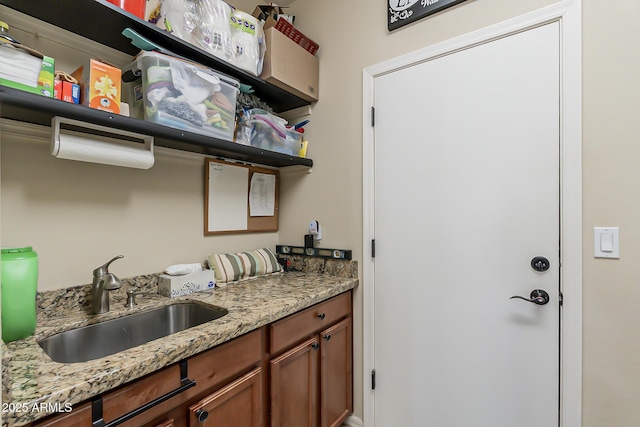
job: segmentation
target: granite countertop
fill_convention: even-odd
[[[138,305],[132,309],[124,309],[125,291],[112,291],[110,313],[91,315],[80,309],[53,312],[43,315],[39,313],[36,333],[32,336],[3,346],[3,376],[9,376],[3,403],[14,405],[2,409],[3,426],[23,425],[49,414],[45,411],[33,410],[43,404],[54,408],[77,403],[227,341],[356,287],[359,279],[338,275],[293,271],[258,278],[176,298],[168,298],[155,294],[138,297]],[[224,317],[116,354],[88,362],[63,364],[52,361],[37,344],[38,340],[62,331],[156,307],[186,301],[193,301],[225,308],[229,313]]]

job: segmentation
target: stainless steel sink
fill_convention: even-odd
[[[213,306],[207,306],[195,303],[179,303],[148,311],[129,315],[119,318],[63,332],[41,340],[39,344],[48,356],[54,361],[64,363],[84,362],[114,354],[213,320],[223,317],[229,312],[225,309]]]

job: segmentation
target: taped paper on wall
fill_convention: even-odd
[[[250,216],[273,216],[275,213],[275,188],[276,178],[274,174],[254,173],[251,179],[249,199]]]

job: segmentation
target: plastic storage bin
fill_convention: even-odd
[[[252,120],[241,121],[238,126],[236,142],[241,144],[254,146],[263,149],[282,153],[294,156],[299,156],[300,145],[302,140],[302,134],[296,131],[290,130],[286,130],[286,136],[282,137],[274,128],[265,122],[257,119],[250,119]]]
[[[234,140],[236,101],[239,91],[239,81],[200,65],[155,52],[143,52],[137,56],[135,61],[123,71],[123,76],[128,71],[142,78],[141,90],[137,87],[133,90],[134,98],[128,100],[132,105],[132,111],[142,101],[143,119],[171,127],[230,141]]]

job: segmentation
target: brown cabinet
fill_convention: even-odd
[[[321,333],[320,348],[320,384],[321,396],[320,427],[338,426],[353,411],[352,400],[352,329],[351,318],[349,317]]]
[[[141,378],[92,398],[78,405],[69,413],[53,415],[33,423],[31,427],[83,427],[116,424],[120,427],[195,427],[203,426],[230,427],[321,427],[339,426],[352,410],[352,334],[351,291],[335,297]]]
[[[271,361],[271,427],[297,426],[301,427],[306,426],[313,427],[317,426],[318,414],[318,356],[319,342],[318,338],[314,337],[297,346]]]
[[[271,369],[271,427],[321,427],[338,426],[352,412],[352,356],[351,293],[349,292],[286,318],[271,325],[271,348],[272,352]],[[277,355],[285,349],[284,353]]]
[[[169,419],[160,423],[153,427],[175,427],[175,424],[173,419]]]
[[[250,383],[258,394],[257,405],[259,423],[245,425],[262,426],[266,414],[260,401],[261,395],[261,369],[267,344],[266,339],[266,326],[129,383],[84,402],[67,414],[53,415],[41,421],[33,423],[32,427],[91,427],[95,417],[103,419],[97,425],[108,425],[115,422],[120,427],[185,427],[200,425],[189,422],[189,410],[191,406],[219,393],[243,380],[242,384]],[[248,372],[255,373],[259,374],[249,377]],[[232,391],[227,391],[226,397],[232,395]],[[235,424],[218,423],[219,426]]]
[[[262,374],[261,369],[257,368],[235,381],[201,400],[189,408],[189,427],[201,426],[220,427],[224,426],[243,427],[263,427],[262,402]]]
[[[92,425],[91,403],[83,403],[73,408],[72,412],[49,417],[43,420],[34,422],[31,426],[35,427],[84,427]]]

